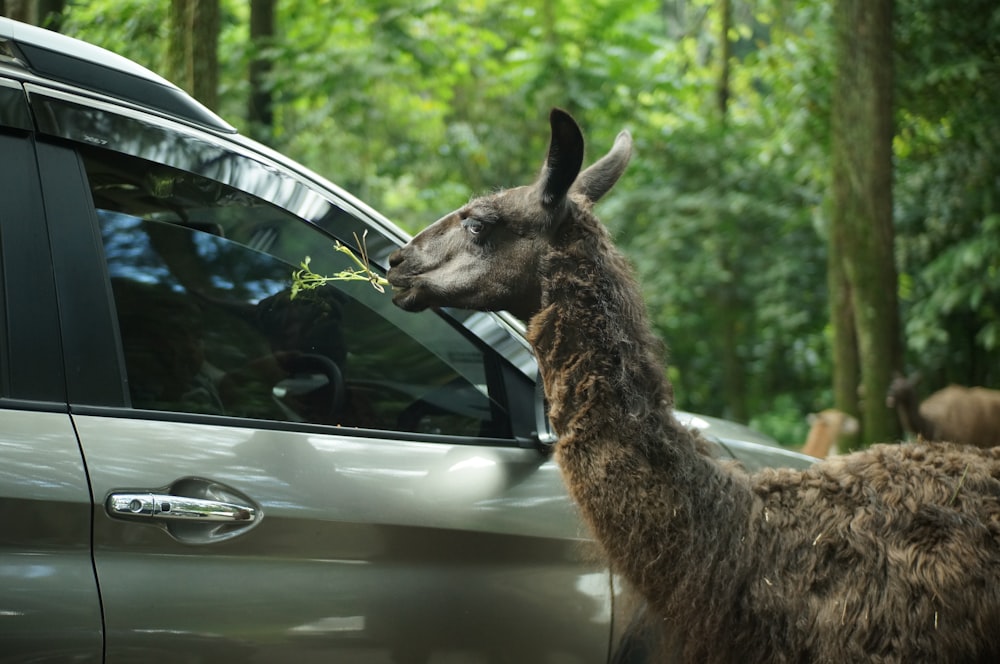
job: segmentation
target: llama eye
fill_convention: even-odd
[[[485,223],[477,218],[471,217],[472,218],[467,218],[462,221],[462,226],[471,236],[476,237],[481,235],[486,229]]]

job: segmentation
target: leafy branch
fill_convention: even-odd
[[[329,276],[320,275],[313,272],[309,266],[311,258],[307,255],[301,263],[301,269],[293,271],[290,298],[294,299],[300,292],[321,287],[332,281],[367,281],[380,293],[384,293],[389,282],[371,270],[365,241],[367,234],[367,229],[359,240],[355,232],[354,237],[361,251],[360,258],[348,247],[337,241],[334,247],[336,251],[346,254],[357,265],[357,269],[347,269]]]

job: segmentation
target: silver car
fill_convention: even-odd
[[[338,283],[291,296],[292,274],[307,256],[314,272],[331,275],[353,265],[336,243],[365,252],[376,273],[407,236],[364,203],[292,161],[248,139],[171,84],[123,57],[60,35],[0,17],[0,316],[0,659],[4,662],[113,662],[602,663],[643,649],[628,635],[615,580],[594,552],[553,462],[535,366],[518,321],[505,316],[449,310],[406,315],[366,281]],[[752,467],[811,463],[733,424],[690,416],[718,445],[718,452]]]

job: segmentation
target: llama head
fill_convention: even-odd
[[[581,173],[585,143],[580,128],[569,113],[554,108],[550,115],[551,137],[547,156],[539,176],[533,184],[514,188],[476,198],[457,210],[443,217],[417,235],[411,242],[391,256],[388,278],[394,289],[393,301],[403,309],[411,311],[444,306],[493,311],[506,310],[526,320],[539,309],[541,298],[539,264],[563,224],[572,223],[581,206],[588,207],[609,191],[623,172],[631,155],[631,138],[627,131],[621,131],[609,153]]]
[[[826,409],[817,413],[811,413],[808,417],[808,421],[811,426],[820,425],[832,431],[836,434],[846,434],[853,435],[859,432],[860,425],[857,419],[850,415],[842,411],[835,409]]]
[[[887,407],[894,408],[910,403],[916,400],[916,389],[921,377],[919,373],[914,374],[908,377],[896,371],[887,391],[886,400]]]

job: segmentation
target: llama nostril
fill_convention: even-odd
[[[388,259],[390,267],[395,267],[399,265],[403,260],[402,250],[398,249],[391,254]]]

